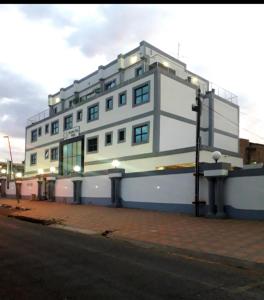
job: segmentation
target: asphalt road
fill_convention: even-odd
[[[117,300],[142,299],[150,300],[161,299],[222,299],[226,300],[233,299],[264,299],[264,272],[260,270],[247,270],[222,264],[185,258],[174,254],[152,249],[143,248],[123,241],[119,241],[101,236],[91,236],[0,216],[0,300],[19,299],[49,300],[56,299],[68,300],[73,299],[113,299]]]

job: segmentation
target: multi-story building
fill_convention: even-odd
[[[240,154],[243,159],[243,163],[245,164],[260,163],[264,163],[264,144],[255,143],[251,142],[247,139],[242,139],[241,137],[240,142]]]
[[[79,165],[84,172],[110,169],[112,160],[117,159],[126,172],[153,170],[179,164],[189,164],[195,162],[196,112],[192,111],[192,106],[196,101],[197,91],[200,87],[202,102],[201,125],[201,143],[200,162],[212,162],[211,152],[217,150],[222,152],[222,161],[230,162],[235,166],[242,166],[242,160],[239,156],[239,107],[232,99],[231,93],[224,97],[216,90],[211,88],[209,81],[187,70],[186,64],[142,40],[138,47],[125,54],[119,54],[115,60],[104,66],[99,66],[96,71],[54,94],[48,96],[49,109],[29,119],[26,129],[26,143],[25,176],[35,176],[40,168],[46,173],[50,173],[50,167],[55,167],[59,175],[67,175],[71,173],[75,165]]]

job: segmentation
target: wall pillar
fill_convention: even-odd
[[[37,181],[38,185],[38,191],[37,200],[43,200],[42,193],[42,186],[43,180],[39,180]]]
[[[217,210],[216,217],[219,218],[224,218],[226,217],[226,213],[224,211],[224,204],[223,193],[224,179],[226,179],[222,177],[218,177],[216,183],[216,190],[215,188],[216,194],[216,198]]]
[[[82,179],[83,181],[82,177],[75,177],[72,179],[73,185],[73,204],[81,204],[82,202],[81,203],[82,191]]]
[[[45,178],[47,179],[47,199],[50,201],[54,202],[55,200],[55,189],[56,177],[49,177]]]
[[[207,216],[209,217],[213,217],[215,214],[215,178],[211,177],[207,177],[208,181],[208,195],[209,201],[208,212]]]
[[[22,197],[21,198],[21,193],[22,181],[17,181],[15,182],[16,188],[16,197],[18,201],[19,203],[19,201]]]
[[[1,198],[7,197],[6,196],[6,177],[2,177],[0,178],[1,186],[1,195],[0,193]]]
[[[120,169],[114,168],[116,169],[110,169],[108,170],[110,181],[111,179],[111,198],[112,206],[118,208],[118,207],[122,207],[121,192],[121,180],[123,176],[123,174],[125,170],[124,169]]]

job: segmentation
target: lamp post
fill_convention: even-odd
[[[10,176],[12,174],[13,168],[13,162],[11,149],[10,140],[8,135],[4,136],[3,137],[8,139],[9,153],[10,153],[11,165]],[[11,179],[11,176],[10,177]]]

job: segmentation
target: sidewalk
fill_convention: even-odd
[[[204,253],[214,254],[259,263],[264,263],[264,221],[253,221],[228,219],[224,220],[209,219],[171,213],[148,211],[137,209],[129,209],[123,208],[119,209],[106,207],[87,205],[72,205],[53,202],[22,200],[19,206],[32,209],[27,211],[18,211],[14,214],[43,219],[62,219],[65,225],[99,233],[106,231],[113,231],[111,234],[112,237],[128,239],[176,247],[189,250],[200,251]],[[8,204],[13,206],[17,206],[17,201],[12,199],[1,199],[0,204]]]

